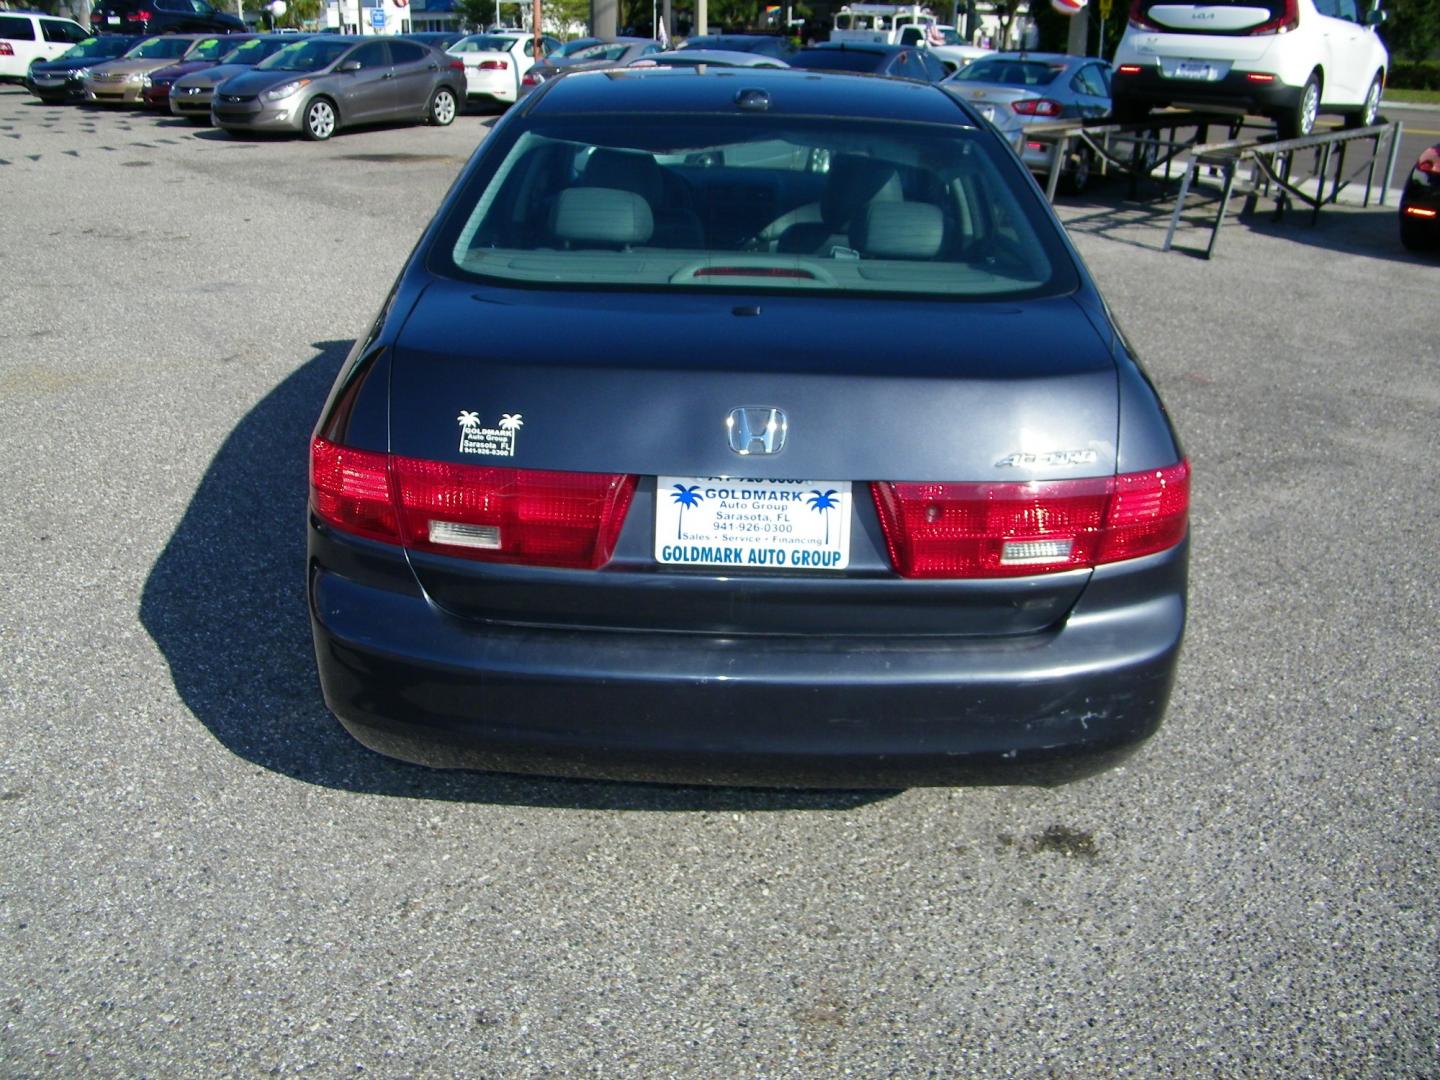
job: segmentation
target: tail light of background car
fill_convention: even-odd
[[[1007,483],[874,483],[872,492],[892,561],[900,575],[913,578],[994,578],[1087,568],[1166,550],[1184,539],[1188,517],[1189,466],[1183,461],[1169,468],[1105,478]]]
[[[152,17],[152,12],[142,9],[129,14],[126,17],[131,20],[140,22],[142,24],[148,24]]]
[[[463,73],[465,64],[460,59],[453,59],[447,65],[448,69],[461,72]]]
[[[486,561],[593,569],[609,561],[634,492],[635,477],[624,475],[513,469],[439,462],[352,449],[318,438],[311,445],[311,502],[318,517],[344,532],[427,551]]]
[[[479,70],[508,70],[508,63],[504,60],[487,60],[479,63],[477,66]]]
[[[1012,102],[1011,107],[1016,113],[1027,116],[1056,117],[1061,115],[1062,107],[1059,103],[1049,99],[1040,98],[1038,99],[1025,99]]]
[[[14,56],[15,54],[12,45],[7,41],[0,41],[0,56]]]
[[[1138,64],[1121,64],[1116,69],[1116,74],[1127,75],[1139,74],[1143,68]]]

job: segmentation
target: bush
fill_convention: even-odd
[[[1392,65],[1386,79],[1387,87],[1394,89],[1427,90],[1440,90],[1440,62],[1432,61],[1423,61],[1419,62],[1392,60]]]

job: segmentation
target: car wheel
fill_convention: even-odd
[[[1408,250],[1418,252],[1427,251],[1434,247],[1434,237],[1430,229],[1418,222],[1402,216],[1400,220],[1400,236],[1403,246]]]
[[[1313,133],[1320,106],[1321,86],[1318,75],[1312,73],[1305,83],[1296,106],[1276,117],[1277,133],[1282,140],[1306,136]]]
[[[1069,168],[1063,172],[1060,181],[1060,186],[1067,194],[1076,195],[1082,194],[1089,188],[1092,178],[1094,162],[1094,156],[1090,147],[1081,145],[1071,157]]]
[[[1124,124],[1139,124],[1147,120],[1151,111],[1151,106],[1146,102],[1129,99],[1115,98],[1112,102],[1112,108],[1111,115],[1113,122]]]
[[[303,131],[306,138],[313,141],[321,141],[331,138],[338,125],[338,119],[335,107],[330,100],[322,97],[314,99],[306,108],[304,116]]]
[[[444,86],[435,90],[430,102],[427,117],[429,123],[438,126],[446,126],[454,121],[457,111],[457,101],[453,92]]]
[[[1383,91],[1383,75],[1377,72],[1370,86],[1360,111],[1346,115],[1344,125],[1347,128],[1367,127],[1375,124],[1378,118],[1381,99]]]

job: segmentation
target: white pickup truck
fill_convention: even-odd
[[[966,43],[954,27],[939,23],[933,13],[923,6],[857,3],[844,6],[834,14],[830,41],[852,41],[928,48],[936,58],[953,71],[961,68],[989,51]]]

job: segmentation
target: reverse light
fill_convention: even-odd
[[[1016,113],[1027,116],[1056,117],[1061,116],[1062,106],[1057,102],[1049,99],[1039,98],[1037,99],[1026,99],[1012,102],[1011,107]]]
[[[1169,468],[1118,476],[1073,480],[995,483],[873,483],[872,493],[893,565],[900,575],[911,578],[994,578],[1081,569],[1163,551],[1178,544],[1185,535],[1188,517],[1189,466],[1183,461]]]
[[[317,516],[340,531],[420,550],[487,561],[544,566],[596,569],[610,559],[635,490],[635,477],[626,475],[513,469],[439,462],[351,449],[318,437],[311,445],[311,504]]]

